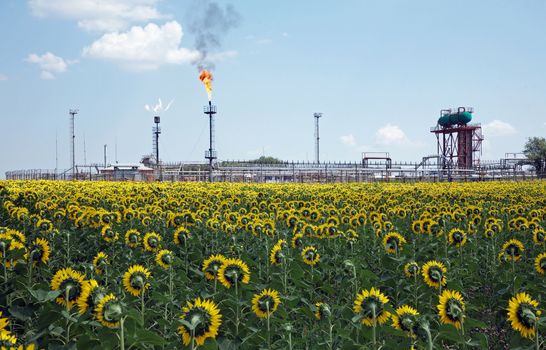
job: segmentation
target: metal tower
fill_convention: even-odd
[[[78,114],[79,110],[77,109],[71,109],[69,110],[70,118],[70,127],[71,147],[71,151],[72,179],[76,179],[76,175],[75,148],[75,125],[74,121],[75,119],[75,115]]]
[[[323,117],[322,116],[322,113],[314,113],[315,123],[315,159],[316,163],[319,163],[320,162],[319,153],[319,139],[320,141],[319,132],[319,118]]]
[[[431,132],[435,134],[437,139],[437,150],[441,168],[448,171],[448,179],[451,179],[451,170],[471,169],[480,165],[480,158],[482,147],[483,136],[480,123],[470,124],[473,112],[473,108],[469,107],[459,107],[455,109],[445,109],[440,111],[440,115],[437,126],[431,128]]]
[[[212,182],[213,162],[217,157],[216,149],[214,151],[214,118],[213,118],[216,113],[216,106],[212,105],[210,100],[208,106],[204,106],[204,114],[209,115],[209,149],[205,151],[205,157],[209,162],[209,182]]]
[[[161,182],[162,178],[162,175],[160,163],[159,152],[159,134],[161,134],[161,130],[159,126],[160,121],[160,117],[158,116],[154,116],[154,119],[155,127],[153,127],[153,133],[154,137],[153,144],[153,151],[155,156],[156,164],[157,169],[159,174],[159,179]]]

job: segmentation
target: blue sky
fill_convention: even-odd
[[[436,123],[440,109],[467,105],[475,108],[474,122],[483,123],[485,139],[483,159],[499,159],[506,152],[520,152],[527,137],[546,135],[546,2],[539,0],[455,1],[421,0],[333,1],[216,1],[223,8],[231,3],[242,18],[238,26],[224,33],[221,46],[209,52],[215,63],[213,101],[217,104],[216,145],[220,159],[254,159],[263,153],[288,160],[314,159],[313,112],[321,112],[321,159],[358,161],[364,151],[389,151],[395,160],[416,160],[435,151],[435,139],[428,129]],[[76,125],[77,163],[83,163],[83,141],[85,136],[87,162],[101,162],[104,143],[109,145],[108,159],[113,160],[116,142],[119,162],[138,162],[141,156],[152,152],[153,113],[143,107],[155,105],[160,97],[165,105],[173,99],[170,109],[162,113],[161,155],[165,161],[201,160],[208,144],[207,121],[201,110],[208,100],[193,63],[197,54],[189,24],[195,16],[195,2],[179,0],[0,0],[0,119],[3,131],[0,141],[0,177],[8,169],[55,168],[55,139],[59,140],[59,168],[69,167],[68,109],[79,108]]]

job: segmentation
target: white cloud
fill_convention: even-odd
[[[179,47],[183,36],[182,28],[180,24],[174,20],[161,26],[151,23],[144,27],[134,26],[125,32],[116,32],[105,34],[99,39],[83,49],[83,56],[87,57],[110,60],[119,62],[129,69],[138,70],[155,69],[164,63],[176,64],[193,62],[200,58],[200,53],[197,51]]]
[[[39,17],[51,17],[71,19],[78,21],[78,26],[86,30],[95,31],[114,31],[126,29],[132,23],[144,22],[165,17],[157,10],[156,5],[160,0],[29,0],[29,6],[33,15]]]
[[[5,75],[1,73],[0,74],[0,81],[4,81],[8,80],[8,77]]]
[[[494,120],[491,122],[483,125],[484,135],[487,136],[505,136],[512,135],[518,132],[516,130],[511,124],[498,120]]]
[[[402,129],[396,125],[389,124],[377,130],[375,136],[375,142],[380,145],[405,144],[410,142]]]
[[[349,134],[347,135],[343,135],[340,137],[340,141],[345,145],[350,146],[356,146],[356,140],[353,134]]]
[[[50,80],[55,78],[55,74],[63,73],[66,72],[68,65],[73,63],[76,61],[65,61],[62,57],[57,56],[50,52],[48,52],[40,56],[36,54],[30,54],[25,60],[30,63],[36,64],[40,67],[41,71],[40,77],[45,80]]]

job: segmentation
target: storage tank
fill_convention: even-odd
[[[472,114],[467,111],[466,111],[458,113],[448,114],[441,116],[438,120],[438,124],[443,127],[449,127],[453,125],[464,124],[468,124],[472,119]]]

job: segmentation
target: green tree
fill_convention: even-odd
[[[546,169],[546,139],[542,137],[533,137],[528,139],[524,147],[523,152],[528,159],[529,163],[534,166],[536,171],[537,175],[543,174]]]

